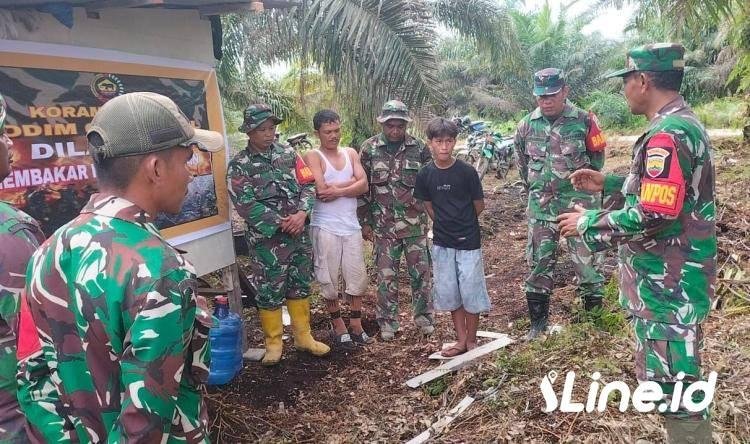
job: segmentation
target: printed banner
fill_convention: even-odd
[[[74,218],[96,190],[96,174],[87,151],[86,130],[97,110],[111,98],[130,92],[147,91],[159,93],[172,98],[196,127],[223,132],[218,93],[214,72],[75,59],[54,57],[5,53],[0,52],[0,90],[8,105],[7,132],[13,141],[11,174],[0,183],[0,200],[12,203],[38,220],[47,235]],[[157,216],[157,224],[167,237],[200,237],[199,231],[228,221],[228,205],[226,186],[226,155],[224,151],[212,154],[196,151],[189,165],[194,177],[180,215],[161,214]]]

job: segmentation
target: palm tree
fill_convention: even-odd
[[[620,8],[626,4],[637,5],[637,10],[634,19],[635,28],[641,31],[647,30],[655,15],[668,25],[668,38],[681,41],[686,37],[705,42],[707,31],[716,30],[723,32],[728,44],[715,54],[714,64],[711,69],[704,72],[704,86],[716,87],[716,79],[723,79],[732,90],[745,93],[747,105],[747,118],[744,130],[745,140],[750,141],[750,3],[744,0],[598,0],[593,9],[611,6]]]
[[[548,4],[538,11],[526,13],[514,10],[509,13],[522,55],[517,66],[500,63],[480,53],[474,43],[461,38],[446,39],[440,45],[441,66],[440,75],[450,92],[448,101],[453,113],[462,113],[471,110],[486,116],[511,117],[523,110],[532,110],[536,105],[531,94],[533,73],[543,67],[557,67],[563,69],[572,87],[571,98],[577,102],[602,84],[601,74],[605,71],[607,56],[612,53],[613,43],[605,41],[596,35],[584,35],[580,30],[590,21],[588,16],[567,18],[563,10],[556,18]]]
[[[443,98],[437,67],[436,49],[440,25],[476,42],[478,48],[498,60],[505,59],[517,65],[520,54],[512,25],[504,8],[493,0],[302,0],[299,7],[285,11],[266,11],[256,16],[228,16],[223,19],[225,53],[219,71],[223,87],[262,95],[263,83],[254,83],[261,65],[278,61],[297,61],[301,66],[314,65],[330,78],[339,97],[348,99],[347,105],[358,116],[368,116],[366,120],[371,122],[381,104],[387,99],[397,97],[413,108],[425,112],[433,111]]]

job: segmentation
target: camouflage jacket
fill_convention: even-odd
[[[361,197],[358,208],[358,214],[361,224],[371,226],[378,237],[403,238],[426,235],[427,217],[422,202],[414,198],[413,193],[418,171],[431,160],[430,150],[422,141],[407,135],[404,141],[394,155],[387,152],[387,141],[382,133],[365,141],[360,148],[361,161],[369,183],[369,190]]]
[[[27,436],[24,428],[25,418],[18,408],[16,382],[16,339],[20,294],[25,284],[25,274],[28,263],[33,253],[44,240],[44,236],[37,222],[28,215],[4,202],[0,202],[0,442],[14,442]]]
[[[201,395],[202,384],[207,378],[209,364],[208,331],[213,321],[195,292],[196,280],[192,265],[161,237],[150,215],[125,199],[95,193],[79,216],[55,232],[34,255],[28,271],[28,279],[21,313],[18,351],[19,365],[19,401],[30,423],[35,440],[46,442],[208,442],[207,416]]]
[[[268,151],[262,152],[254,152],[247,148],[238,153],[229,163],[227,176],[230,196],[237,212],[245,220],[247,228],[246,238],[251,245],[264,238],[271,238],[279,229],[282,218],[296,213],[301,210],[310,214],[315,202],[315,191],[314,180],[300,180],[299,165],[302,160],[292,148],[274,142]]]
[[[621,190],[625,197],[624,208],[611,211],[587,211],[579,221],[578,229],[589,248],[596,251],[618,245],[619,249],[621,277],[620,288],[621,303],[638,318],[657,325],[648,331],[635,331],[653,339],[678,340],[695,336],[695,326],[707,317],[715,290],[717,242],[715,228],[714,177],[713,150],[705,130],[684,100],[680,97],[661,109],[651,122],[647,130],[634,144],[632,165],[628,177],[606,176],[605,194]]]
[[[514,144],[519,172],[529,191],[527,212],[530,219],[555,221],[557,216],[578,203],[586,208],[599,208],[600,196],[574,190],[569,179],[571,173],[582,168],[602,169],[604,162],[604,138],[595,141],[596,151],[588,147],[586,140],[595,117],[567,102],[561,116],[556,121],[551,122],[543,116],[539,108],[524,117],[520,122],[517,129]]]

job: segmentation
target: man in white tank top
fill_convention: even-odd
[[[319,282],[331,320],[335,347],[344,350],[352,350],[357,344],[364,345],[374,342],[362,328],[361,319],[362,299],[367,290],[369,282],[364,261],[362,232],[357,217],[357,197],[368,190],[368,182],[357,152],[351,148],[340,149],[338,145],[341,138],[341,124],[339,115],[331,110],[323,110],[316,113],[313,120],[315,132],[321,142],[320,149],[306,152],[304,159],[315,177],[317,196],[311,219],[311,235],[313,247],[315,278]],[[339,277],[341,272],[345,283],[344,297],[350,304],[349,331],[341,317],[339,301]]]

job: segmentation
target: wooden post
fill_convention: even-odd
[[[222,270],[222,277],[224,288],[226,289],[228,298],[229,298],[230,310],[238,314],[242,320],[241,330],[242,342],[242,347],[243,353],[248,349],[248,341],[246,331],[246,322],[243,315],[242,295],[241,293],[239,281],[239,269],[237,264],[234,263]]]

